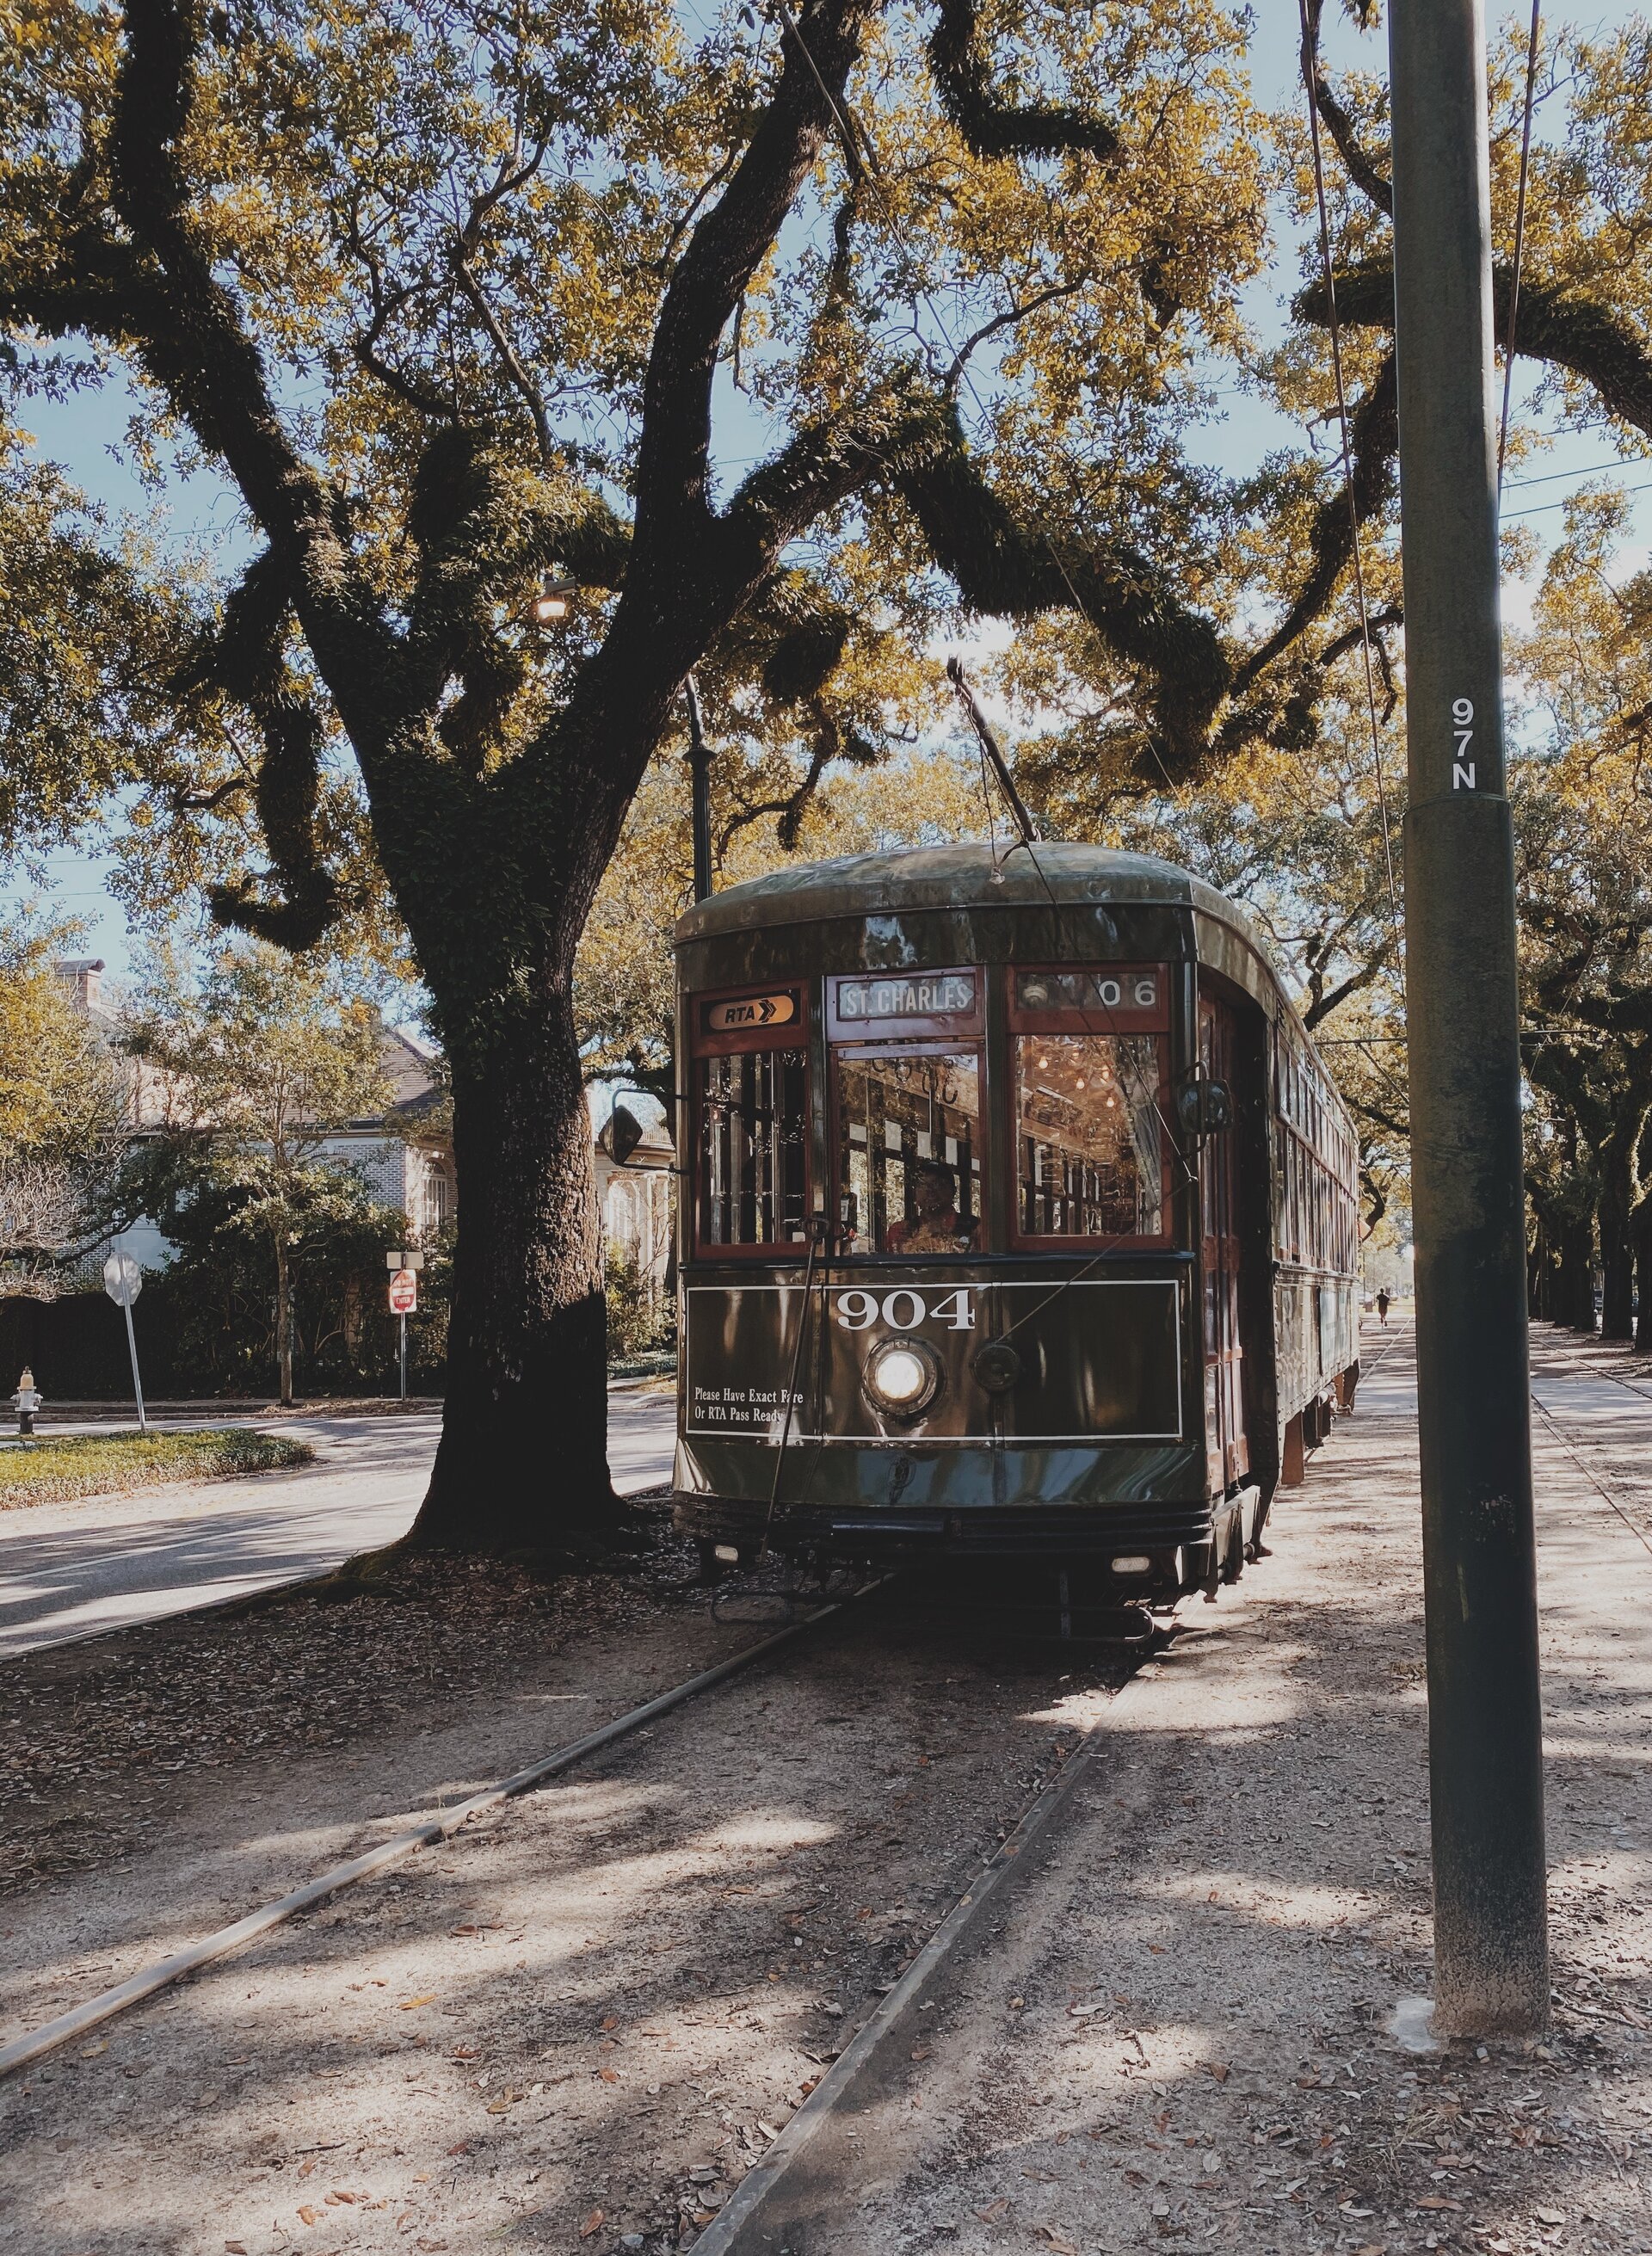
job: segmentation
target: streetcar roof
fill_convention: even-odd
[[[818,862],[793,864],[715,893],[686,912],[674,927],[677,943],[772,926],[903,909],[1143,904],[1193,908],[1234,928],[1267,963],[1268,955],[1250,920],[1232,901],[1188,871],[1155,857],[1082,843],[1041,842],[995,850],[983,842],[897,849]]]

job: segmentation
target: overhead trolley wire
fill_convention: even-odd
[[[1350,516],[1354,575],[1358,602],[1373,766],[1380,808],[1387,894],[1396,961],[1402,948],[1401,922],[1398,906],[1390,821],[1375,697],[1372,633],[1363,565],[1360,519],[1353,481],[1353,468],[1338,317],[1337,308],[1319,117],[1314,77],[1315,45],[1307,0],[1298,0],[1302,37],[1301,64],[1307,100],[1322,264],[1326,293],[1343,472]]]
[[[852,182],[869,180],[906,271],[907,282],[914,297],[925,307],[952,361],[952,373],[967,391],[985,420],[986,407],[968,369],[967,352],[957,348],[932,292],[923,279],[921,266],[907,241],[900,222],[885,187],[883,172],[871,136],[845,95],[842,103],[834,96],[818,67],[788,0],[775,0],[777,13],[803,55],[837,127],[839,144]],[[1070,573],[1047,528],[1040,527],[1039,537],[1080,618],[1089,617]],[[1148,742],[1168,792],[1175,789],[1156,745]],[[1070,492],[1076,502],[1084,500],[1070,477]]]
[[[1528,53],[1508,322],[1505,347],[1505,365],[1497,462],[1497,490],[1500,502],[1511,405],[1517,321],[1528,182],[1530,145],[1540,36],[1542,0],[1533,0]]]

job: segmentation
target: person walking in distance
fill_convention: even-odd
[[[1390,1301],[1390,1297],[1385,1288],[1378,1292],[1376,1298],[1376,1306],[1381,1329],[1386,1329]]]

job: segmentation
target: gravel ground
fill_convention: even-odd
[[[892,1589],[544,1792],[524,1800],[0,2088],[0,2235],[33,2256],[355,2248],[473,2249],[496,2235],[554,2248],[675,2247],[691,2239],[1089,1722],[1105,1710],[1119,1671],[1054,1645],[1010,1646],[958,1618],[910,1618]],[[668,1547],[628,1580],[505,1590],[477,1577],[461,1595],[319,1608],[309,1600],[240,1622],[189,1619],[26,1661],[8,1674],[15,1745],[37,1800],[9,1816],[18,1890],[5,1907],[4,2022],[28,2026],[405,1821],[410,1812],[478,1785],[760,1633],[714,1625],[681,1552]]]
[[[1547,2041],[1408,2053],[1387,2030],[1398,2000],[1427,1998],[1431,1975],[1421,1599],[1408,1338],[1279,1513],[1274,1556],[1128,1688],[1063,1832],[1027,1858],[998,1935],[982,1937],[921,2020],[922,2034],[819,2139],[755,2223],[794,2256],[889,2256],[927,2248],[1078,2252],[1225,2246],[1256,2256],[1437,2250],[1641,2256],[1652,2247],[1652,1776],[1647,1749],[1652,1711],[1652,1557],[1646,1547],[1652,1401],[1628,1403],[1641,1435],[1636,1460],[1620,1415],[1567,1383],[1606,1369],[1612,1351],[1538,1332],[1534,1352],[1553,1418],[1536,1428],[1556,2025]],[[1609,1421],[1614,1509],[1601,1494],[1600,1417]]]

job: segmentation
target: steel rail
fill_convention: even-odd
[[[34,2029],[0,2044],[0,2077],[13,2073],[94,2027],[131,2008],[155,1992],[244,1948],[275,1928],[334,1895],[454,1835],[468,1822],[537,1787],[750,1666],[865,1595],[864,1591],[828,1604],[502,1780],[224,1927]]]
[[[1147,1671],[1137,1669],[1115,1695],[1106,1711],[1081,1735],[1055,1776],[1031,1801],[998,1850],[912,1960],[904,1974],[861,2027],[717,2213],[691,2244],[687,2256],[749,2256],[773,2236],[762,2233],[763,2207],[815,2136],[843,2107],[858,2077],[893,2036],[900,2024],[982,1911],[1020,1864],[1027,1851],[1064,1810],[1105,1744],[1119,1703]],[[1375,1368],[1405,1334],[1395,1331],[1369,1367]],[[1160,1655],[1150,1650],[1145,1656],[1146,1667],[1153,1667]]]

